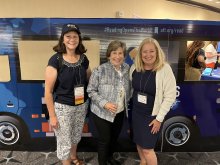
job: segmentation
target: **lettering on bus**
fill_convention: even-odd
[[[176,86],[176,97],[179,97],[180,95],[180,86]]]

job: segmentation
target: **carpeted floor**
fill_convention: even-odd
[[[6,164],[7,165],[61,165],[60,161],[58,160],[56,156],[56,152],[37,152],[15,151],[2,151],[4,150],[0,151],[0,164],[2,165]],[[158,164],[161,165],[219,165],[220,163],[220,152],[216,152],[208,153],[207,152],[201,153],[163,153],[157,152],[158,160]],[[139,160],[138,156],[136,152],[118,152],[114,154],[115,158],[120,161],[122,165],[139,165]],[[88,165],[98,165],[97,160],[97,153],[95,152],[79,152],[79,157],[84,160],[84,162]]]

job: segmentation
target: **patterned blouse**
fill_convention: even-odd
[[[121,75],[119,75],[110,62],[106,62],[98,67],[98,68],[94,69],[90,78],[89,84],[87,88],[87,90],[88,94],[91,99],[91,111],[95,114],[101,118],[111,122],[115,121],[114,120],[115,116],[111,114],[111,112],[105,109],[104,110],[104,105],[108,102],[110,102],[117,103],[119,99],[120,94],[117,93],[121,92],[121,86],[125,87],[124,88],[125,94],[124,105],[127,115],[127,104],[130,97],[130,92],[129,71],[129,65],[123,63],[121,67]],[[122,83],[123,85],[120,84]]]

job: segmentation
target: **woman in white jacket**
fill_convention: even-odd
[[[220,56],[219,52],[218,54],[217,51],[217,47],[218,41],[211,41],[209,45],[205,48],[205,54],[206,58],[205,63],[206,63],[206,67],[213,68],[214,68],[218,59],[218,56]]]
[[[170,66],[165,60],[165,56],[159,44],[155,39],[151,38],[147,38],[142,41],[139,47],[138,53],[135,59],[135,64],[131,67],[130,74],[132,79],[132,83],[133,91],[132,98],[133,102],[132,115],[133,139],[137,146],[137,148],[141,161],[141,165],[157,165],[157,158],[154,150],[161,128],[161,124],[163,121],[166,114],[167,114],[176,98],[176,81],[174,75]]]

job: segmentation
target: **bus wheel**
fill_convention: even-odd
[[[168,144],[172,146],[182,146],[188,144],[190,140],[191,141],[193,136],[193,132],[195,132],[194,123],[189,119],[185,117],[177,116],[179,117],[174,117],[169,119],[166,121],[165,122],[163,128],[163,133],[164,139],[165,144]]]
[[[15,118],[7,116],[0,116],[0,144],[6,145],[7,146],[11,146],[17,144],[21,139],[21,133],[20,135],[21,130],[19,124],[19,123]]]

